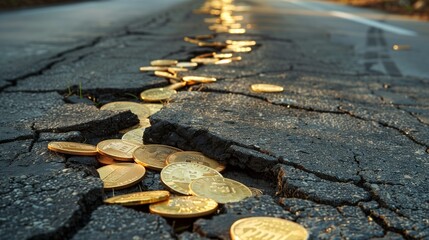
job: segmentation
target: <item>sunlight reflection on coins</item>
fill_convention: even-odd
[[[273,93],[280,92],[284,91],[284,88],[281,86],[270,84],[252,84],[251,86],[251,90],[255,92]]]
[[[165,161],[169,155],[175,153],[183,151],[180,149],[165,145],[153,144],[149,144],[136,149],[133,154],[134,161],[137,163],[154,170],[160,171],[166,166]]]
[[[174,153],[168,156],[166,160],[166,165],[179,162],[187,162],[201,164],[212,168],[219,172],[221,172],[225,169],[225,165],[223,165],[216,161],[203,155],[203,154],[199,152],[189,151],[182,151],[184,152],[180,152]]]
[[[121,139],[130,142],[135,143],[139,145],[143,145],[143,137],[145,129],[146,128],[139,128],[128,131],[124,134]]]
[[[175,218],[191,218],[204,216],[209,215],[215,212],[217,208],[218,204],[214,201],[210,199],[200,197],[192,196],[178,196],[176,197],[172,197],[167,201],[151,204],[149,208],[151,213],[155,213],[164,217]]]
[[[148,204],[155,203],[167,200],[169,199],[170,193],[167,191],[160,190],[156,191],[152,191],[136,192],[112,197],[104,200],[105,203],[110,204],[117,204],[125,206],[132,206]]]
[[[126,141],[119,139],[110,139],[99,142],[97,145],[97,150],[100,154],[105,155],[112,158],[116,160],[119,160],[128,161],[133,159],[133,153],[139,146],[139,144],[134,143]]]
[[[115,164],[107,165],[103,167],[97,169],[98,174],[99,172],[100,177],[104,184],[104,189],[120,189],[128,187],[138,183],[144,176],[146,171],[144,167],[140,165],[133,163],[117,163]]]
[[[175,90],[163,88],[152,88],[154,89],[150,89],[143,91],[140,95],[141,99],[145,101],[154,102],[160,101],[167,100],[173,95],[177,93]]]
[[[88,144],[81,143],[75,142],[49,142],[48,144],[48,148],[49,150],[57,152],[66,154],[79,155],[88,156],[97,155],[97,151],[96,146]]]

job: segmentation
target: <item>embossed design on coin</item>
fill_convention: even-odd
[[[121,111],[129,110],[130,111],[138,117],[140,121],[144,121],[146,119],[150,116],[150,110],[142,104],[141,103],[122,101],[119,101],[115,102],[111,102],[104,105],[100,108],[100,110],[104,110]]]
[[[49,150],[61,153],[75,155],[81,155],[88,156],[97,155],[97,151],[96,146],[88,144],[81,143],[75,142],[51,142],[47,145]]]
[[[281,92],[285,89],[282,87],[277,85],[267,84],[252,84],[251,86],[251,90],[255,92],[261,92],[270,93]]]
[[[136,128],[138,129],[134,129],[127,132],[122,136],[122,140],[134,143],[139,145],[143,145],[143,137],[145,129],[146,128]]]
[[[246,186],[239,182],[235,181],[231,179],[218,177],[206,177],[204,178],[196,179],[191,182],[189,186],[191,194],[197,196],[206,197],[214,200],[219,203],[237,202],[242,200],[248,197],[253,196],[251,190]]]
[[[150,191],[138,192],[127,194],[112,197],[104,200],[105,203],[112,204],[118,204],[126,206],[131,206],[149,204],[164,201],[169,199],[170,193],[167,191],[160,190],[158,191]]]
[[[177,93],[175,90],[163,88],[152,88],[154,89],[150,89],[143,91],[140,95],[141,99],[145,101],[153,102],[166,100],[170,98],[173,95]]]
[[[136,149],[133,155],[135,162],[153,170],[161,171],[166,165],[165,162],[169,155],[175,153],[183,151],[180,149],[165,145],[151,144],[149,145],[145,145],[141,147]]]
[[[219,177],[223,177],[220,173],[213,169],[209,167],[200,164],[183,162],[179,162],[168,165],[162,169],[161,174],[161,181],[169,188],[173,191],[182,194],[186,195],[190,195],[189,189],[189,185],[192,180],[198,179],[204,177],[212,177],[216,176]]]
[[[175,197],[172,197],[167,201],[151,204],[149,208],[151,213],[159,214],[164,217],[177,218],[190,218],[203,216],[211,214],[215,212],[217,208],[218,204],[214,201],[210,199],[194,196],[179,196]]]
[[[104,189],[120,189],[128,187],[138,183],[144,176],[146,171],[144,167],[140,165],[133,163],[118,163],[114,164],[108,165],[97,169],[98,174],[99,172],[100,177],[104,184]]]
[[[128,161],[133,159],[133,153],[140,145],[130,142],[119,139],[108,139],[110,140],[105,140],[97,144],[97,151],[101,154],[105,155],[112,158],[116,160],[119,160]]]
[[[221,172],[225,169],[225,165],[223,165],[216,161],[203,155],[203,154],[199,152],[189,151],[185,151],[183,152],[179,152],[169,155],[166,161],[167,165],[172,163],[181,162],[187,162],[201,164],[212,168],[219,172]]]
[[[230,235],[232,240],[241,240],[260,239],[260,236],[264,236],[264,239],[277,239],[300,240],[304,240],[308,239],[308,233],[306,229],[302,226],[296,223],[284,219],[269,217],[251,217],[238,220],[231,226],[230,231]]]

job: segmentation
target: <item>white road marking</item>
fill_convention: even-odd
[[[413,31],[402,28],[372,20],[367,19],[356,15],[340,11],[328,11],[328,13],[333,16],[369,26],[381,29],[385,31],[401,35],[412,36],[417,36],[417,33]],[[283,1],[303,7],[311,10],[318,11],[327,11],[327,10],[310,3],[297,0],[283,0]]]

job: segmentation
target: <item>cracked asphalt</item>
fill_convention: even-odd
[[[255,40],[258,44],[251,53],[241,54],[244,60],[221,66],[211,65],[199,67],[192,74],[217,77],[216,83],[190,87],[178,93],[161,110],[150,118],[151,126],[145,130],[144,142],[170,145],[185,150],[199,151],[227,165],[224,176],[263,190],[264,196],[249,198],[241,202],[222,205],[216,215],[183,223],[149,214],[146,208],[129,208],[103,205],[102,199],[114,194],[104,190],[95,169],[101,166],[94,157],[68,156],[47,150],[48,141],[75,141],[95,144],[104,139],[121,137],[119,130],[133,126],[140,120],[130,112],[99,111],[98,107],[108,102],[121,100],[140,101],[136,98],[142,90],[169,85],[166,80],[139,71],[140,66],[149,65],[150,60],[168,58],[186,60],[214,49],[198,47],[183,41],[183,37],[210,33],[203,22],[206,16],[193,14],[192,10],[201,6],[201,1],[189,1],[176,7],[126,25],[114,33],[90,39],[78,46],[56,53],[54,57],[38,60],[33,68],[2,69],[3,74],[14,78],[2,77],[0,93],[1,111],[0,160],[0,237],[6,239],[229,239],[229,227],[235,220],[248,216],[273,216],[295,221],[308,229],[311,239],[429,239],[429,79],[376,72],[350,46],[333,41],[324,29],[309,25],[279,11],[271,1],[241,0],[236,3],[250,6],[253,10],[242,14],[251,28],[247,33],[234,38]],[[163,189],[158,173],[149,170],[140,184],[114,193]],[[248,87],[254,83],[269,83],[284,86],[283,93],[254,93]],[[367,38],[372,38],[372,33],[383,34],[379,30],[369,29]],[[232,36],[219,34],[215,40],[226,40]]]

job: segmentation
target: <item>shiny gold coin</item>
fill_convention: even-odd
[[[75,142],[60,142],[56,141],[58,142],[52,142],[48,143],[48,148],[49,150],[61,153],[75,155],[81,155],[88,156],[97,155],[97,151],[96,146],[88,144],[81,143]]]
[[[141,99],[145,101],[153,102],[167,100],[172,96],[177,93],[175,90],[168,89],[162,88],[152,88],[154,89],[150,89],[143,91],[140,95]]]
[[[208,65],[210,64],[214,64],[218,61],[220,60],[217,58],[193,58],[192,57],[191,62],[200,64],[204,64]]]
[[[119,160],[128,161],[133,159],[133,153],[139,146],[139,144],[134,143],[126,141],[119,139],[108,139],[110,140],[105,140],[97,144],[97,150],[100,154],[105,155],[116,160]]]
[[[165,78],[179,80],[180,82],[181,78],[175,76],[175,75],[170,73],[170,72],[159,71],[155,71],[155,75],[158,77],[162,77]]]
[[[206,197],[212,199],[221,204],[240,201],[248,197],[252,197],[252,192],[248,187],[241,183],[228,178],[216,177],[206,177],[193,180],[189,186],[191,194],[202,197]]]
[[[178,62],[176,65],[176,67],[189,68],[197,67],[198,65],[198,63],[190,62]]]
[[[223,49],[222,48],[221,52],[226,53],[242,53],[251,52],[252,50],[252,48],[250,47],[228,47]],[[230,44],[229,46],[231,46]]]
[[[281,92],[285,89],[282,87],[277,85],[267,84],[252,84],[251,86],[251,90],[255,92],[261,92],[270,93]]]
[[[230,59],[222,59],[218,61],[215,63],[217,65],[228,64],[232,62],[234,60]]]
[[[168,69],[168,67],[152,66],[143,66],[145,67],[140,67],[140,71],[144,72],[147,71],[167,71]]]
[[[120,189],[128,187],[138,183],[144,176],[146,171],[144,167],[138,164],[132,163],[118,163],[114,164],[108,165],[97,169],[98,174],[99,172],[100,177],[104,184],[104,189]]]
[[[186,82],[181,81],[181,82],[174,83],[164,88],[168,89],[177,90],[182,88],[186,86],[187,85]]]
[[[168,156],[174,153],[183,151],[180,149],[165,145],[151,144],[149,145],[145,145],[135,150],[133,156],[135,162],[153,170],[161,171],[166,165],[165,163]]]
[[[98,154],[97,157],[96,156],[98,162],[104,165],[108,165],[118,163],[124,163],[120,161],[115,161],[114,159],[104,155]]]
[[[178,72],[185,72],[190,71],[186,68],[180,67],[171,67],[167,69],[167,71],[174,75],[175,74]]]
[[[226,45],[225,43],[221,42],[204,42],[200,41],[198,44],[198,46],[203,47],[225,47]]]
[[[161,60],[155,60],[151,61],[150,65],[151,64],[153,66],[170,66],[175,65],[179,62],[177,60],[165,59]]]
[[[128,110],[130,111],[138,117],[140,121],[141,121],[148,118],[150,114],[150,110],[142,104],[134,102],[122,101],[117,101],[119,102],[114,102],[108,103],[104,105],[99,109],[101,110],[122,111]]]
[[[173,191],[182,194],[186,195],[190,195],[189,186],[192,180],[198,179],[204,177],[212,177],[216,176],[221,178],[223,176],[217,171],[209,167],[200,164],[184,162],[180,162],[178,163],[173,163],[163,168],[161,172],[161,181],[169,188]]]
[[[212,168],[219,172],[221,172],[225,169],[225,165],[223,165],[216,161],[203,155],[203,154],[199,152],[189,151],[182,151],[184,152],[180,152],[174,153],[168,156],[166,160],[166,165],[179,162],[187,162],[201,164]]]
[[[252,196],[261,196],[263,195],[263,191],[259,189],[251,187],[247,187],[251,190],[252,194]]]
[[[246,40],[241,40],[237,41],[231,40],[226,40],[226,43],[230,45],[234,45],[244,47],[248,47],[256,45],[256,41]]]
[[[228,33],[233,34],[242,34],[246,33],[246,29],[242,28],[237,28],[233,29],[229,29]]]
[[[134,129],[124,134],[121,139],[126,141],[134,143],[139,145],[143,145],[143,137],[145,129],[146,128],[136,128],[138,129]]]
[[[302,226],[296,223],[284,219],[269,217],[250,217],[248,218],[240,219],[233,224],[230,229],[230,235],[232,240],[247,240],[260,239],[262,235],[268,239],[277,239],[300,240],[304,240],[308,239],[309,235],[306,229]]]
[[[150,191],[138,192],[127,194],[112,197],[104,200],[104,203],[111,204],[119,204],[125,206],[132,206],[148,204],[155,203],[167,200],[169,199],[170,193],[167,191],[160,190],[158,191]]]
[[[155,103],[144,103],[146,104],[142,104],[150,110],[150,115],[152,115],[159,111],[163,108],[164,105],[163,104]],[[147,126],[150,126],[150,122],[149,125]]]
[[[210,77],[194,76],[186,76],[182,78],[183,81],[188,82],[207,83],[209,83],[216,82],[216,78]]]
[[[210,199],[194,196],[179,196],[175,197],[171,197],[169,200],[162,202],[157,203],[149,205],[150,212],[156,214],[160,215],[164,217],[173,218],[191,218],[204,216],[209,215],[215,212],[217,208],[218,204],[214,201]]]
[[[213,53],[213,57],[216,58],[222,59],[225,58],[232,58],[233,56],[233,54],[231,53]]]

